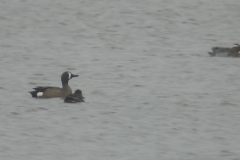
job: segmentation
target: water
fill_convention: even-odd
[[[155,159],[183,159],[206,159],[210,160],[229,159],[236,160],[240,159],[239,134],[240,130],[239,81],[240,64],[238,58],[209,57],[207,53],[214,46],[230,47],[234,44],[239,42],[240,1],[236,0],[224,1],[190,1],[186,0],[174,1],[157,0],[143,1],[82,1],[76,0],[62,1],[38,1],[18,0],[6,1],[2,0],[0,4],[0,64],[1,68],[0,75],[1,82],[0,87],[0,151],[1,159],[87,159],[91,160],[100,159],[125,159],[134,160]],[[86,103],[70,104],[63,103],[63,99],[33,99],[28,92],[35,86],[61,86],[60,77],[65,70],[81,76],[70,80],[71,90],[82,89]]]

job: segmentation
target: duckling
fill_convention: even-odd
[[[75,94],[71,94],[67,96],[64,100],[65,103],[74,103],[81,102],[85,102],[84,99],[85,99],[82,95],[82,91],[78,89],[73,93]]]

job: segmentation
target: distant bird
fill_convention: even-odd
[[[84,98],[85,99],[82,95],[82,91],[78,89],[73,93],[75,94],[71,94],[67,96],[64,100],[65,103],[71,103],[84,102]]]
[[[211,57],[215,56],[222,57],[239,57],[239,54],[240,48],[239,44],[233,44],[237,46],[235,46],[231,48],[218,47],[214,47],[212,48],[212,52],[208,52],[208,53]]]
[[[64,72],[61,77],[62,84],[62,88],[56,87],[51,87],[49,86],[45,87],[41,86],[34,88],[32,88],[36,91],[32,91],[28,92],[32,95],[32,97],[46,98],[63,97],[63,98],[67,96],[72,93],[72,91],[69,85],[68,86],[68,82],[71,78],[76,77],[78,77],[78,75],[75,75],[70,72]]]

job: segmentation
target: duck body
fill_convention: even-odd
[[[65,97],[72,93],[72,91],[70,87],[68,85],[66,89],[57,87],[48,87],[38,86],[40,87],[32,88],[36,91],[31,91],[32,97],[50,98],[59,97]]]
[[[84,99],[85,99],[82,95],[82,91],[78,89],[79,90],[76,90],[74,94],[71,94],[67,96],[64,100],[65,103],[74,103],[81,102],[85,102]]]
[[[212,57],[216,56],[219,57],[239,57],[239,54],[240,48],[239,44],[233,44],[237,46],[235,46],[231,48],[218,47],[214,47],[212,48],[212,52],[208,52],[208,54]]]
[[[71,78],[76,77],[79,75],[75,75],[69,72],[64,72],[61,77],[62,83],[62,88],[58,87],[44,86],[39,86],[35,88],[32,88],[35,90],[28,92],[33,96],[31,97],[44,98],[50,98],[61,97],[65,97],[72,93],[72,91],[69,85],[68,86],[68,82]]]

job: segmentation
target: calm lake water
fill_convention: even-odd
[[[169,1],[165,0],[131,1],[125,1],[93,0],[89,1],[77,0],[60,1],[46,0],[39,1],[21,0],[1,0],[0,5],[0,81],[0,151],[1,159],[16,159],[21,160],[32,159],[59,160],[63,159],[114,160],[171,160],[175,159],[182,160],[190,159],[195,160],[240,160],[240,104],[239,92],[240,67],[239,58],[210,57],[207,53],[213,46],[231,47],[234,43],[239,43],[240,1],[236,0],[223,1],[190,0]],[[65,71],[69,71],[80,76],[69,81],[72,90],[81,89],[85,98],[86,103],[70,104],[63,103],[63,99],[35,99],[27,92],[38,86],[61,86],[60,76]]]

